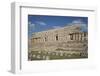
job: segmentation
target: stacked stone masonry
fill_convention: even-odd
[[[31,44],[29,49],[29,53],[31,51],[42,51],[51,52],[62,51],[67,53],[69,50],[70,54],[72,52],[83,53],[87,53],[88,47],[88,33],[86,32],[82,32],[81,30],[81,26],[77,25],[74,26],[74,25],[70,26],[66,26],[61,28],[53,29],[45,31],[33,33],[32,37],[30,41],[31,43],[29,44]]]

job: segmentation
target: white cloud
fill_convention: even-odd
[[[80,19],[78,20],[71,21],[73,22],[71,24],[75,25],[79,24],[81,26],[87,26],[87,24],[86,24],[81,20]]]
[[[32,30],[34,30],[36,25],[33,23],[29,22],[28,25],[28,32],[30,32],[31,34]]]
[[[79,19],[80,20],[76,20],[72,21],[72,25],[74,25],[74,26],[78,24],[79,24],[80,27],[81,25],[81,30],[84,31],[88,30],[88,28],[87,24],[83,22],[83,21]]]
[[[61,26],[53,26],[54,29],[61,28]]]
[[[73,23],[77,23],[82,24],[83,23],[82,20],[78,19],[80,20],[75,20],[71,22]]]
[[[45,25],[43,26],[47,25],[45,22],[41,21],[36,21],[36,23],[40,25]]]
[[[35,27],[35,24],[34,24],[30,22],[28,24],[29,27]]]

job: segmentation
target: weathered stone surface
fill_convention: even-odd
[[[38,53],[40,53],[44,51],[44,53],[50,55],[50,54],[62,56],[64,55],[70,57],[72,53],[73,55],[77,54],[80,55],[81,52],[84,56],[86,55],[87,57],[88,42],[88,34],[87,32],[83,32],[80,30],[80,26],[78,25],[74,25],[76,26],[68,26],[61,28],[57,29],[53,29],[45,31],[34,33],[32,37],[29,41],[29,46],[31,46],[27,49],[29,49],[29,52],[34,51],[38,51]],[[43,56],[43,59],[51,59],[47,56]],[[37,57],[40,58],[40,57],[41,56]],[[61,51],[63,52],[60,52]]]

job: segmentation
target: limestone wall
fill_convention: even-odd
[[[54,29],[40,32],[34,33],[31,39],[31,43],[32,47],[31,48],[34,52],[34,50],[37,51],[35,50],[39,51],[43,50],[48,51],[56,51],[58,49],[66,51],[76,51],[74,50],[79,51],[86,50],[88,46],[87,44],[88,36],[87,32],[81,32],[80,27],[81,26],[67,26],[62,28],[56,29]]]

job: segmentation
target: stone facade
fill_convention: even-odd
[[[81,26],[79,25],[73,25],[71,26],[66,26],[61,28],[53,29],[45,31],[34,33],[33,34],[31,40],[31,48],[30,46],[29,51],[40,51],[55,52],[62,51],[66,53],[70,52],[71,53],[75,52],[80,53],[87,53],[88,45],[88,33],[86,32],[82,32],[81,30]]]

